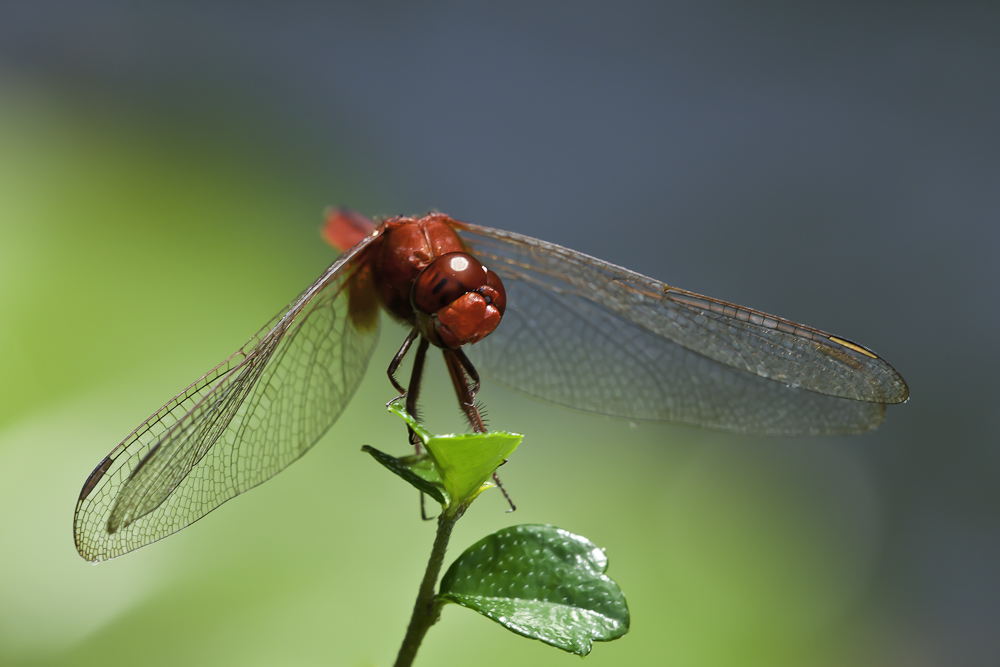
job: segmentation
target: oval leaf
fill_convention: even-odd
[[[520,525],[501,530],[481,540],[465,551],[451,566],[443,578],[438,597],[475,610],[516,633],[582,656],[590,652],[593,641],[609,641],[623,636],[629,629],[629,613],[625,597],[618,585],[604,574],[608,565],[604,551],[582,536],[549,525]]]

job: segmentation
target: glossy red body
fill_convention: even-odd
[[[416,323],[414,312],[411,302],[411,291],[414,283],[420,273],[437,258],[447,253],[467,251],[455,233],[445,222],[448,217],[441,215],[430,215],[420,219],[406,218],[397,218],[386,221],[380,227],[381,235],[369,254],[379,300],[391,315],[411,325]]]
[[[336,210],[329,216],[322,232],[326,240],[342,251],[374,232],[379,236],[369,248],[367,265],[352,283],[352,303],[365,303],[369,280],[380,304],[395,318],[409,325],[419,326],[421,333],[435,346],[454,349],[477,342],[493,331],[501,320],[506,304],[506,296],[499,277],[472,257],[450,225],[453,221],[444,214],[430,214],[421,218],[398,217],[387,220],[376,228],[352,211]],[[352,306],[352,316],[371,317],[370,309]]]
[[[419,274],[411,290],[411,302],[422,333],[439,347],[456,348],[477,342],[494,330],[499,323],[505,309],[506,295],[498,276],[466,252],[453,252],[438,257]]]

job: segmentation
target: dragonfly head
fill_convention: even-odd
[[[451,252],[442,255],[426,266],[413,283],[410,298],[422,334],[436,346],[453,349],[478,342],[496,328],[504,313],[506,302],[505,290],[498,275],[485,267],[472,256],[464,252]]]

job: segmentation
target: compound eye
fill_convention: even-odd
[[[418,276],[413,285],[411,292],[411,302],[415,310],[428,314],[434,314],[466,294],[477,290],[487,284],[487,271],[475,258],[465,252],[451,252],[443,255],[431,262]]]
[[[504,287],[499,277],[494,271],[487,269],[487,279],[485,287],[479,289],[480,293],[484,295],[484,298],[488,297],[487,302],[492,304],[498,311],[501,316],[505,313],[506,296]]]

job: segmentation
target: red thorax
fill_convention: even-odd
[[[370,264],[379,301],[391,315],[409,324],[419,326],[421,333],[435,346],[452,349],[477,342],[494,330],[501,320],[505,307],[505,292],[498,275],[484,267],[471,255],[449,224],[450,218],[442,214],[431,214],[419,219],[398,217],[388,220],[381,225],[381,233],[371,249]]]

